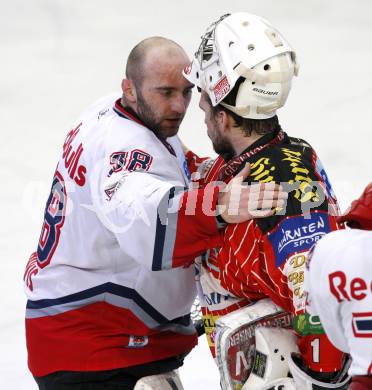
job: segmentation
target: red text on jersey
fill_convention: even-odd
[[[66,168],[71,179],[75,181],[76,184],[83,187],[86,181],[85,175],[87,171],[86,167],[83,164],[79,165],[79,161],[83,152],[83,147],[81,142],[75,149],[72,145],[72,143],[79,131],[82,124],[81,122],[78,126],[70,131],[67,136],[63,146],[63,152],[62,157],[64,161],[65,168]]]
[[[368,285],[364,279],[360,277],[353,278],[348,282],[346,275],[343,271],[337,271],[332,273],[328,275],[329,280],[330,290],[333,295],[334,295],[338,302],[355,300],[359,301],[364,299],[369,291],[372,291],[372,282]]]

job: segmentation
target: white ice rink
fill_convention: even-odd
[[[37,388],[27,368],[24,332],[24,314],[25,300],[22,284],[23,270],[29,255],[36,247],[41,227],[43,211],[51,180],[64,138],[78,114],[98,97],[120,89],[127,53],[139,40],[152,35],[162,35],[173,39],[183,45],[190,55],[197,49],[200,36],[208,25],[225,12],[247,11],[266,17],[283,33],[296,49],[301,66],[299,78],[295,80],[287,105],[279,114],[282,126],[289,134],[304,138],[313,145],[324,163],[343,210],[372,178],[372,126],[369,120],[372,112],[372,0],[190,0],[185,2],[173,0],[144,1],[106,0],[0,0],[0,101],[1,151],[0,155],[1,195],[0,267],[2,274],[0,281],[0,390],[32,390]],[[204,342],[188,357],[181,373],[186,390],[218,389],[218,374]],[[195,94],[180,134],[187,145],[201,154],[212,154]]]

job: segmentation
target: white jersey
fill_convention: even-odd
[[[67,136],[53,180],[52,188],[45,210],[45,218],[37,251],[32,255],[25,272],[25,288],[28,299],[26,317],[26,327],[30,369],[33,374],[38,376],[61,370],[106,370],[138,364],[179,354],[189,350],[196,344],[195,330],[189,318],[190,308],[195,297],[194,270],[192,266],[183,266],[185,260],[176,256],[176,243],[180,231],[185,235],[194,226],[180,211],[185,189],[188,185],[189,176],[181,144],[176,136],[163,141],[141,123],[139,119],[110,96],[101,100],[85,112]],[[199,233],[190,245],[208,246],[207,237],[218,232],[215,218],[202,215],[193,217]],[[188,265],[192,263],[193,257],[188,257]]]
[[[314,249],[305,278],[309,304],[308,310],[314,315],[318,315],[329,338],[334,345],[341,350],[351,355],[352,363],[349,372],[350,376],[359,375],[372,375],[372,231],[350,229],[332,232],[321,239]]]

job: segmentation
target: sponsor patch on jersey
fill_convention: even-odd
[[[304,313],[294,317],[293,323],[293,327],[296,332],[302,336],[312,335],[317,334],[323,334],[325,333],[320,321],[319,317],[315,315],[311,315],[308,313]]]
[[[216,320],[221,316],[219,315],[213,315],[209,313],[206,313],[203,317],[203,322],[208,344],[210,348],[214,351],[215,343],[216,328],[215,325]]]
[[[145,347],[148,343],[148,336],[143,336],[131,335],[129,338],[128,346],[126,347],[131,348],[141,348]]]
[[[287,258],[293,254],[309,250],[322,236],[330,231],[330,226],[328,216],[325,212],[315,212],[305,217],[301,216],[290,217],[282,220],[278,226],[273,231],[269,232],[267,236],[272,245],[276,260],[276,266],[280,267]]]
[[[252,179],[252,181],[267,183],[270,182],[275,181],[275,179],[273,173],[274,172],[276,168],[273,163],[270,159],[269,157],[263,157],[251,164],[251,170],[249,175]]]
[[[217,102],[223,99],[227,94],[230,90],[230,85],[226,76],[226,74],[224,77],[219,80],[215,86],[214,85],[213,91],[215,98],[215,102]]]
[[[303,151],[298,151],[286,148],[282,148],[281,150],[283,154],[282,162],[288,165],[288,171],[292,177],[288,182],[295,187],[289,190],[294,192],[294,199],[296,199],[303,204],[308,204],[308,208],[314,202],[316,203],[320,201],[323,190],[319,188],[319,183],[313,179],[315,179],[309,168],[305,165],[304,161],[305,155]]]
[[[293,304],[295,313],[303,312],[305,308],[306,300],[306,296],[303,290],[304,282],[304,276],[306,257],[306,252],[301,252],[301,253],[293,255],[287,258],[283,269],[283,273],[287,276],[288,284],[289,289],[292,291],[293,297]]]

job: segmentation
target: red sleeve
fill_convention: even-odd
[[[179,210],[175,243],[173,255],[173,267],[188,265],[197,257],[209,249],[220,245],[220,238],[217,221],[215,216],[217,200],[219,190],[217,186],[211,185],[203,189],[190,190],[184,193],[181,201]]]
[[[218,174],[220,169],[225,163],[222,157],[220,156],[215,159],[209,158],[201,158],[194,153],[190,151],[186,155],[186,159],[190,173],[192,178],[192,182],[196,184],[199,188],[203,187],[208,184],[218,180]]]
[[[202,158],[193,152],[189,150],[185,155],[186,160],[188,167],[189,170],[191,174],[195,173],[202,162],[208,160],[209,158],[210,157],[206,157]]]
[[[185,191],[182,189],[171,188],[159,203],[156,224],[151,266],[152,271],[159,271],[184,266],[188,266],[193,263],[194,259],[205,252],[209,249],[220,245],[220,238],[218,222],[216,216],[216,208],[219,189],[215,184],[210,184],[204,188]],[[148,242],[152,237],[147,237]]]

